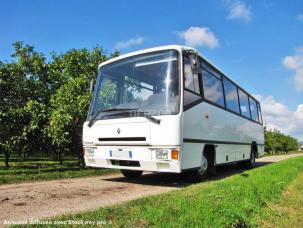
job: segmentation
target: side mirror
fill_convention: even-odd
[[[95,80],[91,79],[90,84],[89,90],[91,94],[92,92],[93,94],[94,81]]]

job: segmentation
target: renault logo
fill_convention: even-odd
[[[117,130],[118,135],[119,134],[120,134],[121,131],[119,127]]]

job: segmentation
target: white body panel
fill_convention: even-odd
[[[168,115],[166,116],[158,116],[156,118],[161,120],[161,124],[157,124],[153,123],[146,119],[142,117],[122,118],[116,119],[102,120],[98,120],[92,127],[88,127],[86,122],[83,129],[83,139],[84,145],[94,145],[98,146],[105,145],[133,145],[137,146],[141,145],[152,146],[178,146],[182,145],[183,138],[181,138],[182,129],[181,128],[181,115]],[[122,138],[124,137],[144,137],[147,139],[143,141],[104,141],[98,139],[102,138]],[[120,133],[117,132],[118,128],[120,129]]]
[[[85,161],[88,166],[97,167],[127,169],[164,172],[181,172],[181,160],[172,160],[170,153],[167,160],[157,160],[155,153],[152,149],[160,148],[171,149],[177,149],[181,150],[181,119],[180,115],[170,115],[168,116],[159,116],[156,118],[161,119],[161,124],[155,124],[142,117],[122,118],[118,119],[98,120],[90,129],[87,125],[88,121],[84,124],[83,135],[83,143],[88,148],[95,148],[94,156],[90,157],[89,154],[85,154]],[[140,167],[125,167],[114,165],[110,160],[117,160],[140,161]],[[121,141],[100,141],[99,138],[122,138],[124,137],[144,137],[147,139],[143,141],[129,141],[125,140]],[[129,151],[131,151],[131,158],[129,155]],[[120,133],[117,132],[119,127]],[[113,154],[109,154],[111,150]]]
[[[212,144],[216,145],[216,158],[215,160],[216,164],[220,164],[230,162],[244,160],[250,157],[252,142],[257,142],[257,145],[264,144],[264,129],[262,125],[255,123],[240,116],[219,108],[206,102],[203,102],[198,105],[184,112],[183,127],[183,137],[186,139],[195,139],[203,141],[208,141],[210,142],[200,143],[184,142],[182,169],[192,168],[194,166],[198,167],[202,152],[205,144]],[[258,150],[259,156],[263,156],[264,152],[263,146],[259,146]],[[228,160],[226,160],[226,156],[228,156]]]
[[[256,123],[207,103],[203,102],[183,112],[183,97],[181,97],[180,105],[181,109],[179,114],[173,115],[153,116],[162,121],[159,125],[143,117],[120,118],[116,119],[98,120],[90,127],[87,126],[88,122],[85,122],[83,128],[83,144],[84,148],[91,148],[95,151],[91,154],[86,152],[84,157],[87,166],[109,168],[153,171],[164,172],[172,172],[179,173],[183,170],[200,167],[202,152],[205,144],[212,144],[216,146],[215,163],[220,164],[248,159],[251,152],[251,143],[256,142],[258,146],[258,156],[262,156],[264,152],[264,129],[262,125]],[[156,51],[174,49],[180,53],[184,50],[195,50],[191,48],[174,45],[144,50],[132,53],[114,58],[99,65],[99,67],[131,56]],[[167,159],[163,160],[156,159],[156,148],[169,149],[169,155]],[[138,162],[139,166],[122,166],[115,163],[116,160]],[[102,140],[102,138],[146,138],[138,141],[123,140],[117,141]],[[174,149],[179,149],[179,156],[178,160],[172,160],[170,152]],[[183,139],[188,139],[197,140],[194,142],[189,142]],[[183,83],[181,83],[180,90],[183,91]],[[182,63],[179,71],[183,72]]]

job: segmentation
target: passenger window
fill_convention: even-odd
[[[184,106],[186,110],[187,106],[189,106],[195,102],[203,98],[201,98],[201,97],[197,95],[186,90],[184,90]]]
[[[205,98],[206,99],[214,103],[223,107],[224,107],[224,98],[223,94],[222,81],[216,77],[211,74],[207,71],[203,69],[202,72],[203,89]]]
[[[229,80],[224,77],[223,81],[224,87],[225,96],[226,102],[226,108],[231,111],[233,111],[237,113],[240,113],[239,106],[238,94],[236,85],[234,84]]]
[[[249,101],[250,105],[251,116],[252,120],[259,122],[258,113],[257,107],[257,103],[256,102],[253,98],[249,97]]]
[[[203,69],[207,71],[211,74],[217,78],[221,80],[222,78],[222,76],[218,73],[217,72],[217,71],[209,67],[205,62],[201,61],[201,65]]]
[[[251,118],[250,113],[248,98],[248,96],[245,92],[240,89],[238,89],[240,101],[240,107],[241,115],[247,117],[247,118]]]
[[[259,118],[259,123],[263,124],[262,114],[261,111],[260,105],[261,104],[257,103],[258,114]]]
[[[185,88],[194,92],[198,94],[200,94],[200,90],[198,74],[193,74],[192,70],[191,61],[191,60],[188,56],[184,57],[184,70]]]

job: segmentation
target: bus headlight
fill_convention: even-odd
[[[167,161],[169,152],[167,149],[157,149],[156,152],[156,159],[159,159],[164,160],[166,159]]]

